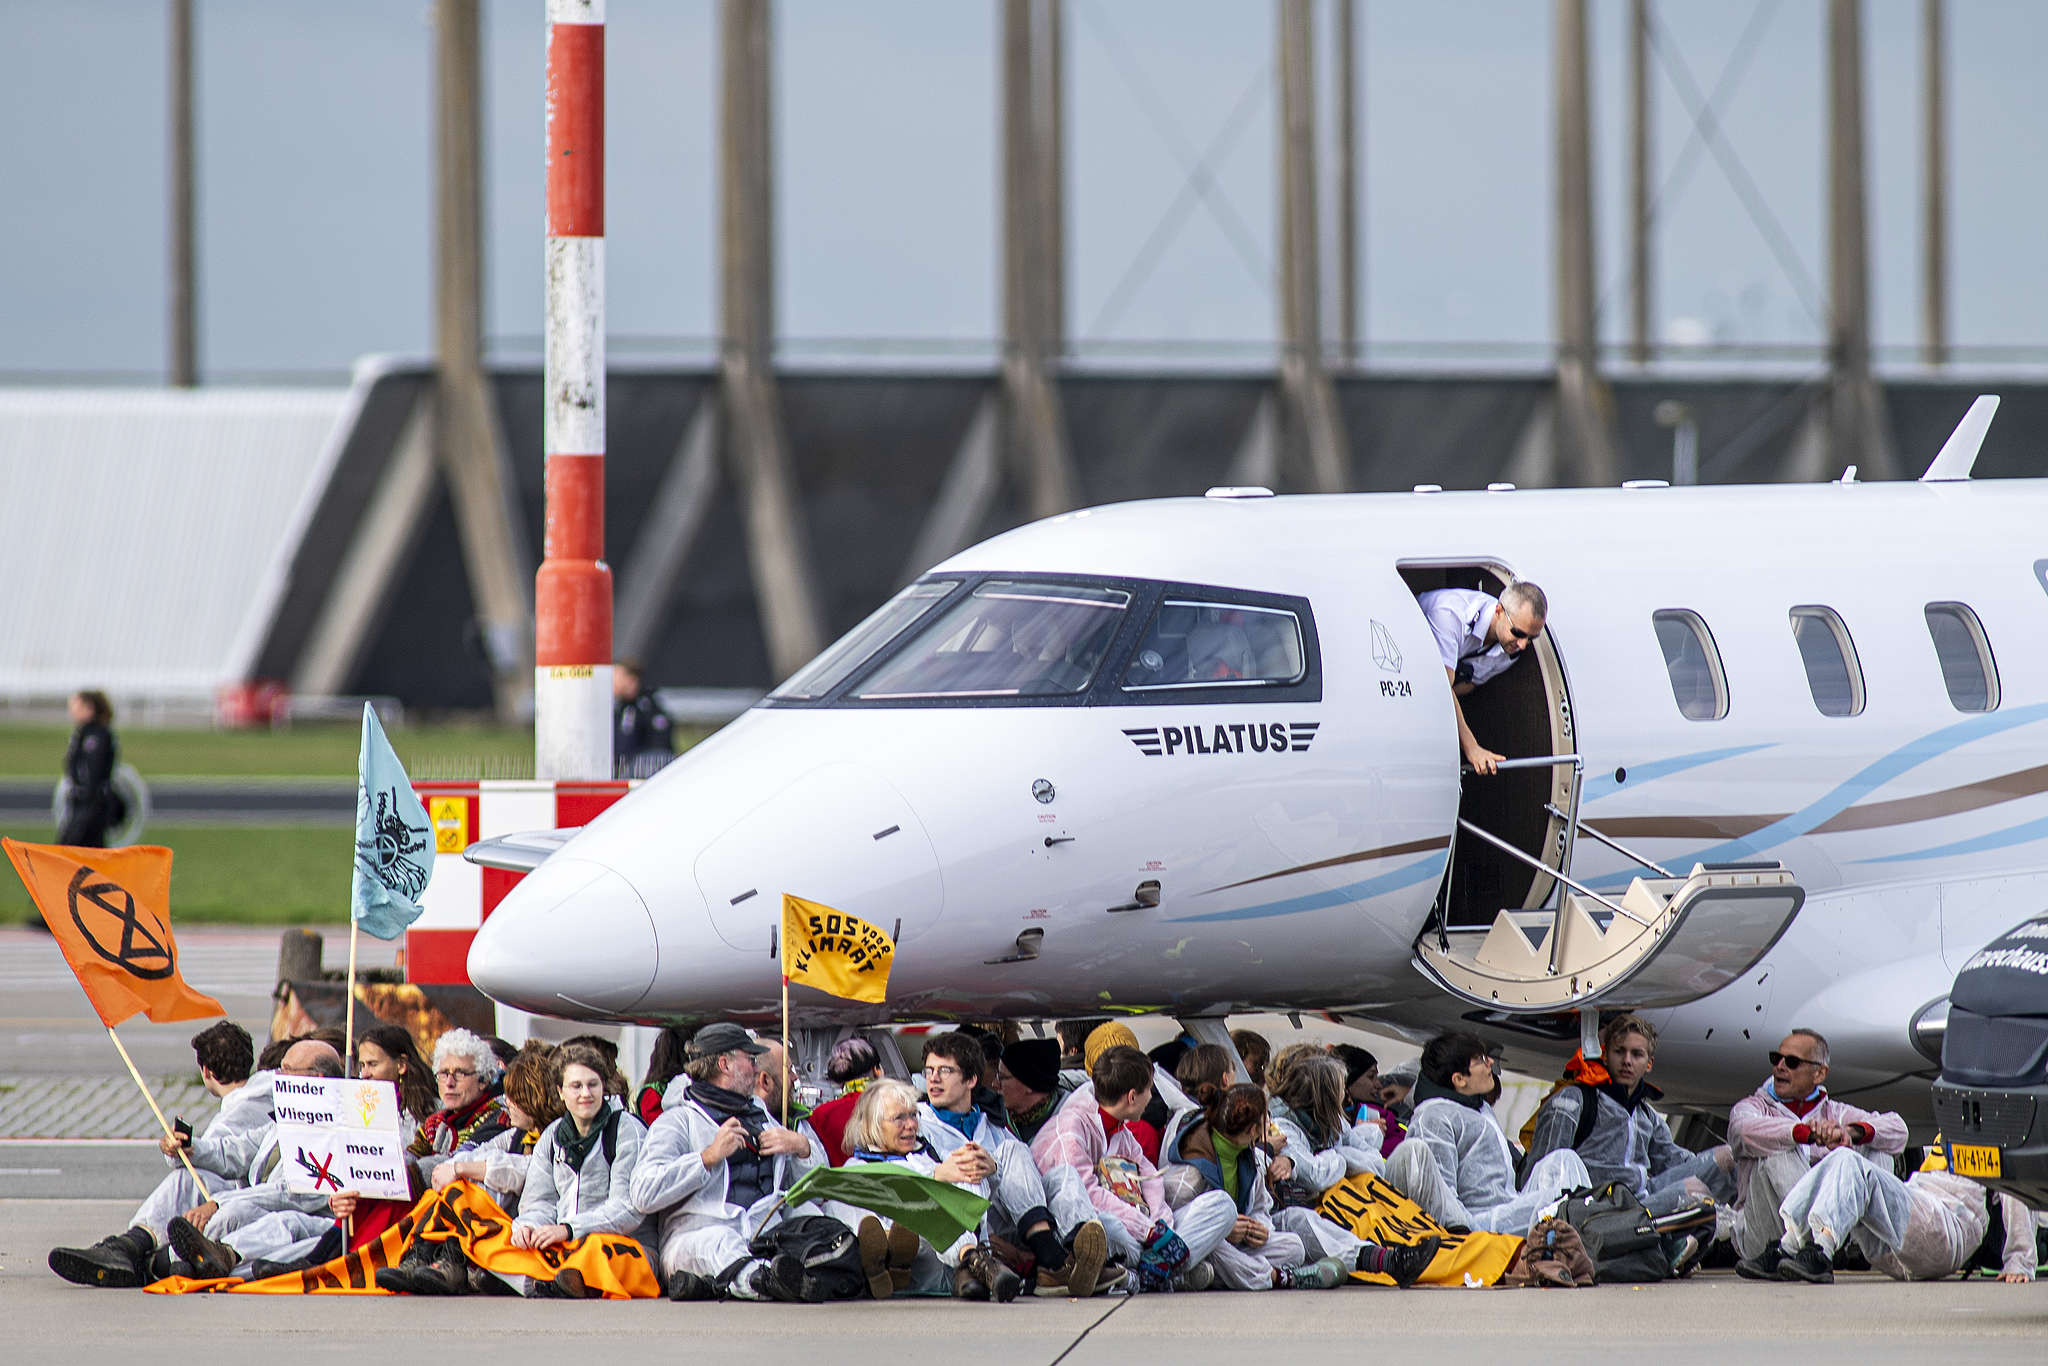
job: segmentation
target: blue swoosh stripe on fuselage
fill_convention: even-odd
[[[2048,718],[2048,703],[2039,703],[1975,717],[1922,736],[1875,760],[1811,804],[1751,834],[1684,855],[1661,857],[1659,861],[1679,869],[1691,864],[1736,861],[1756,855],[1809,833],[1885,784],[1916,767],[1971,742]],[[1604,875],[1590,885],[1602,887],[1625,885],[1634,873]]]
[[[1694,768],[1774,747],[1775,741],[1699,752],[1645,763],[1626,770],[1630,787]],[[1583,800],[1591,802],[1623,790],[1624,784],[1616,782],[1611,772],[1587,778]]]
[[[1441,877],[1448,851],[1440,851],[1418,861],[1362,881],[1327,891],[1232,910],[1170,920],[1166,923],[1179,925],[1260,919],[1293,914],[1351,903]]]

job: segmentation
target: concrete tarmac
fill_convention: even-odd
[[[1578,1292],[1343,1289],[1339,1291],[1026,1301],[1003,1307],[916,1299],[832,1306],[440,1300],[377,1297],[163,1296],[72,1287],[47,1271],[46,1250],[114,1232],[133,1209],[127,1200],[0,1199],[0,1359],[12,1363],[130,1362],[153,1358],[231,1366],[411,1359],[424,1350],[570,1352],[579,1360],[623,1360],[684,1343],[735,1361],[955,1363],[965,1351],[980,1366],[1165,1366],[1387,1359],[1495,1366],[1508,1361],[1658,1362],[1658,1366],[1724,1366],[1753,1359],[1886,1366],[1945,1361],[1980,1366],[2039,1361],[2048,1329],[2048,1287],[1983,1281],[1901,1285],[1872,1274],[1846,1275],[1834,1286],[1752,1284],[1721,1271],[1654,1287],[1605,1287]]]

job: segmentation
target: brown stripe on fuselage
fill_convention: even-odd
[[[1927,820],[1976,810],[2048,791],[2048,766],[2041,766],[1910,798],[1860,804],[1851,807],[1816,828],[1812,833],[1821,834],[1876,828]]]
[[[1449,841],[1447,837],[1433,837],[1330,858],[1254,877],[1208,890],[1203,895],[1303,873],[1369,860],[1437,850],[1447,848]]]

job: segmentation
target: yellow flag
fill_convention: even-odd
[[[785,980],[807,984],[834,996],[877,1004],[884,1003],[894,950],[893,940],[882,929],[854,915],[786,894],[783,898],[782,964]]]

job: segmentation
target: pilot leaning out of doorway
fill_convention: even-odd
[[[1548,603],[1540,586],[1520,579],[1508,585],[1498,597],[1476,589],[1448,588],[1421,593],[1418,600],[1436,640],[1441,661],[1451,681],[1460,746],[1467,762],[1480,774],[1493,774],[1505,756],[1480,746],[1467,721],[1461,699],[1513,665],[1544,628]]]

